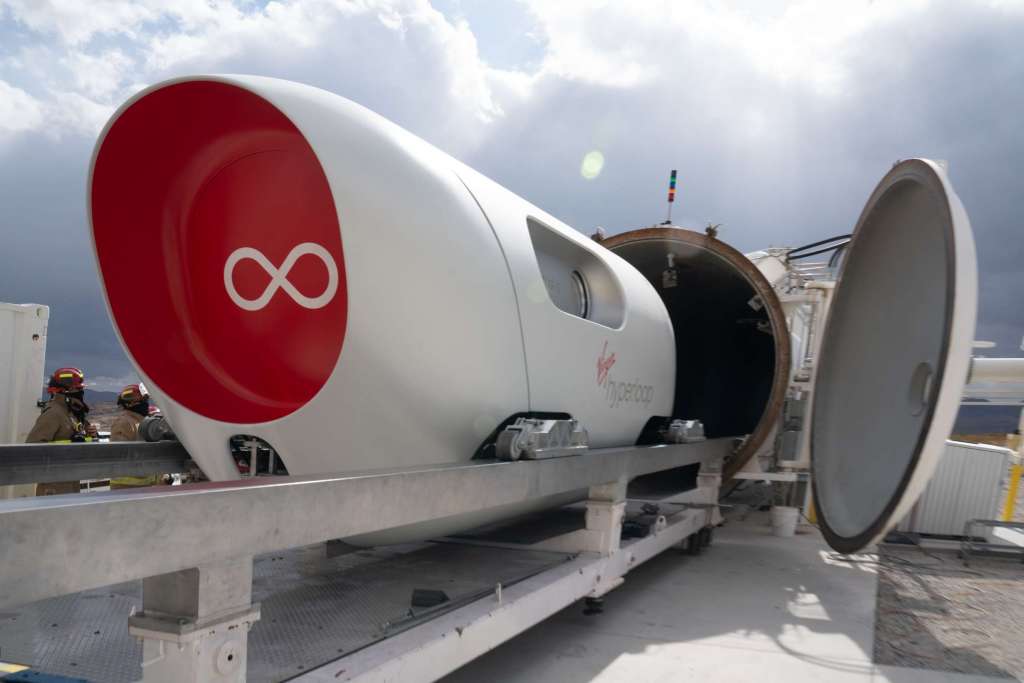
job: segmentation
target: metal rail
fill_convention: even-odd
[[[182,445],[175,441],[151,442],[82,443],[60,444],[44,443],[34,444],[0,445],[0,485],[22,484],[93,479],[127,476],[143,476],[187,471],[185,465],[190,456]]]
[[[180,487],[15,499],[0,502],[0,608],[111,584],[234,561],[257,554],[489,510],[685,465],[718,461],[732,451],[733,439],[717,439],[695,443],[663,446],[596,449],[585,454],[534,461],[472,463],[357,474],[268,478],[186,485]]]
[[[1024,383],[1024,358],[1015,357],[1006,358],[973,357],[971,361],[968,383]]]
[[[979,554],[986,555],[1014,555],[1024,560],[1024,548],[1010,543],[1002,543],[975,539],[982,538],[977,532],[979,528],[988,528],[992,529],[1001,528],[1009,529],[1021,532],[1024,531],[1024,523],[1020,522],[978,519],[972,519],[965,522],[959,554],[965,566],[968,566],[973,555]]]

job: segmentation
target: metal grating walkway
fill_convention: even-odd
[[[262,615],[250,634],[248,680],[262,682],[281,681],[328,662],[421,621],[425,611],[410,612],[410,598],[414,588],[443,589],[455,604],[494,589],[498,582],[507,585],[571,558],[567,554],[461,544],[431,543],[362,551],[327,559],[322,544],[258,557],[254,566],[253,600],[261,603]],[[127,617],[141,606],[141,582],[132,582],[29,604],[0,614],[0,659],[32,665],[37,670],[107,683],[126,683],[141,679],[141,646],[128,635]]]

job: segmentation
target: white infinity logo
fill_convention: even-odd
[[[330,253],[321,245],[309,242],[297,245],[289,252],[280,268],[275,267],[261,251],[251,247],[241,247],[232,252],[224,265],[224,284],[229,296],[235,304],[246,311],[257,311],[265,308],[278,290],[283,289],[296,303],[308,309],[318,309],[327,305],[335,296],[338,286],[338,272],[336,263]],[[328,282],[326,288],[319,296],[311,298],[304,295],[286,278],[298,259],[305,255],[314,255],[322,261],[328,272]],[[263,293],[255,299],[246,299],[240,295],[234,285],[233,274],[236,264],[245,259],[252,259],[272,278]]]

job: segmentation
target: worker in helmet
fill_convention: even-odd
[[[76,368],[67,367],[56,370],[52,375],[48,383],[47,391],[50,395],[50,399],[37,419],[26,440],[27,443],[84,441],[88,437],[96,437],[96,428],[86,420],[89,409],[84,400],[85,377],[82,371]]]
[[[140,384],[131,384],[123,388],[118,397],[117,405],[122,409],[112,422],[110,432],[110,441],[139,441],[139,426],[142,420],[148,416],[150,408],[150,397],[144,385]]]
[[[139,441],[139,427],[143,419],[151,413],[150,397],[144,385],[140,383],[125,386],[119,394],[117,404],[121,409],[111,424],[110,441]],[[162,483],[165,478],[161,475],[129,476],[114,478],[110,480],[110,489],[118,489],[151,486]]]
[[[97,437],[97,429],[86,419],[89,408],[84,400],[85,378],[80,368],[64,367],[56,370],[49,380],[47,390],[50,395],[50,399],[37,419],[26,440],[27,443],[57,442],[73,442],[90,440]],[[79,481],[36,484],[36,495],[47,495],[63,493],[78,493],[80,489]]]

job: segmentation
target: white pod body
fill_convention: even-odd
[[[259,437],[275,448],[291,474],[333,473],[467,461],[493,430],[514,412],[543,411],[569,412],[589,431],[591,447],[633,444],[650,416],[671,414],[676,358],[671,323],[652,285],[625,261],[527,202],[381,117],[341,97],[312,87],[261,77],[213,76],[174,80],[141,92],[116,112],[97,143],[90,176],[90,215],[96,255],[110,313],[125,349],[189,452],[212,480],[239,477],[227,440],[239,433]],[[141,293],[125,270],[146,275]]]

